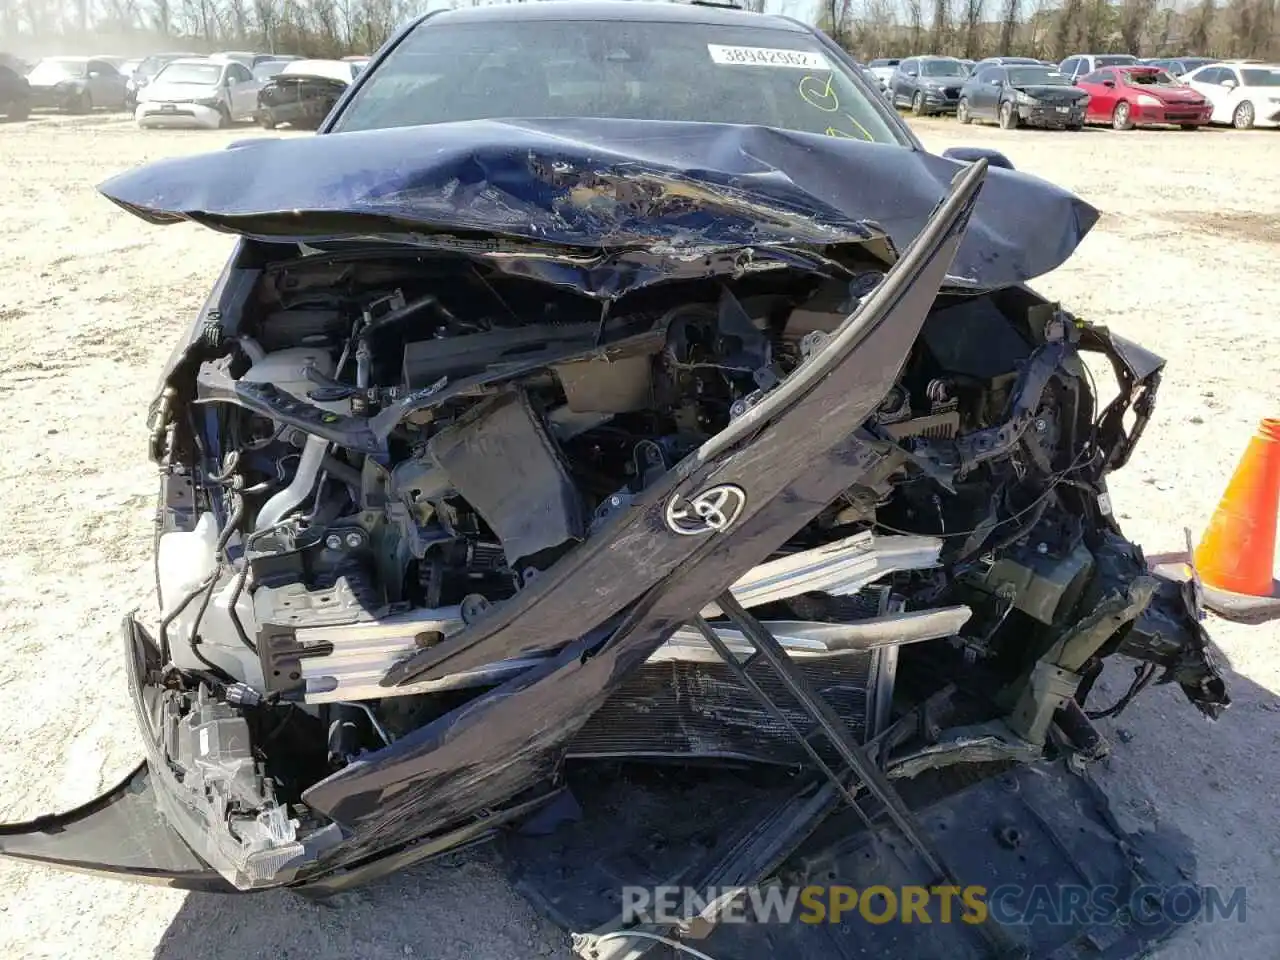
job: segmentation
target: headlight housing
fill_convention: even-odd
[[[1033,105],[1038,102],[1035,98],[1022,91],[1015,91],[1015,99],[1017,103],[1024,105]]]
[[[1139,94],[1137,98],[1137,102],[1140,106],[1147,107],[1163,107],[1163,102],[1157,98],[1146,94]]]
[[[221,98],[216,95],[192,99],[192,103],[211,108],[218,108],[222,103]]]

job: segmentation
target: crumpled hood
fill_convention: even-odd
[[[364,238],[434,243],[453,238],[497,238],[577,249],[575,253],[636,249],[683,263],[712,252],[749,248],[810,249],[889,238],[900,249],[915,237],[963,164],[905,147],[758,127],[705,123],[583,119],[473,121],[240,143],[223,151],[158,161],[114,177],[99,187],[104,196],[155,224],[189,220],[258,239],[311,241]],[[992,168],[953,269],[948,285],[985,290],[1019,283],[1054,269],[1067,259],[1097,219],[1098,211],[1065,190],[1021,172]]]
[[[1068,103],[1084,99],[1088,97],[1087,91],[1071,86],[1047,84],[1013,84],[1014,89],[1021,91],[1034,98],[1048,102]]]

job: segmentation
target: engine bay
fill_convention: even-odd
[[[171,762],[190,764],[190,741],[214,729],[239,747],[186,783],[206,795],[220,775],[230,785],[213,791],[242,817],[240,862],[252,887],[251,854],[324,834],[302,800],[307,788],[539,663],[543,650],[437,678],[388,684],[389,674],[525,592],[577,546],[600,535],[640,496],[800,369],[883,278],[883,265],[869,258],[836,279],[784,268],[654,286],[611,303],[496,271],[465,258],[315,252],[258,270],[239,317],[207,316],[184,371],[165,392],[154,445],[163,464],[157,555],[163,696],[156,706],[175,730]],[[958,676],[977,722],[1015,708],[1025,740],[1043,743],[1051,720],[1027,672],[1076,622],[1146,568],[1113,523],[1102,477],[1125,461],[1150,412],[1160,361],[1074,318],[1023,287],[975,295],[940,294],[910,354],[860,436],[890,458],[873,485],[855,484],[733,588],[734,597],[769,624],[865,739]],[[737,758],[787,764],[797,758],[766,743],[767,718],[738,717],[742,687],[708,672],[711,649],[695,631],[680,628],[584,730],[570,756]],[[1204,710],[1212,710],[1212,677],[1164,644],[1150,596],[1093,645],[1081,669],[1095,677],[1105,656],[1119,648],[1160,664]],[[1083,352],[1109,359],[1122,390],[1109,407],[1098,411]],[[671,709],[715,720],[676,744],[652,712],[675,689]],[[668,517],[670,528],[716,521],[713,511]],[[725,642],[738,642],[713,605],[702,611]],[[743,736],[720,738],[731,713]]]

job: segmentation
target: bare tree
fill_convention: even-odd
[[[976,59],[980,49],[980,38],[979,31],[984,10],[985,0],[966,0],[964,15],[964,54],[966,58]]]
[[[999,54],[1003,56],[1011,53],[1015,31],[1019,21],[1020,5],[1020,0],[1007,0],[1004,15],[1001,26],[999,45]]]
[[[1187,26],[1187,47],[1194,54],[1208,54],[1210,49],[1210,39],[1215,23],[1217,11],[1213,0],[1201,0],[1201,2],[1189,16]]]
[[[934,0],[933,9],[932,38],[932,49],[936,52],[941,53],[945,50],[948,36],[948,9],[947,0]]]
[[[1118,28],[1124,51],[1139,56],[1143,53],[1144,33],[1147,29],[1156,10],[1156,0],[1123,0],[1119,13]]]

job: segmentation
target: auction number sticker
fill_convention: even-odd
[[[745,65],[814,70],[831,70],[827,57],[820,52],[770,48],[708,44],[708,51],[713,62],[720,65]]]

